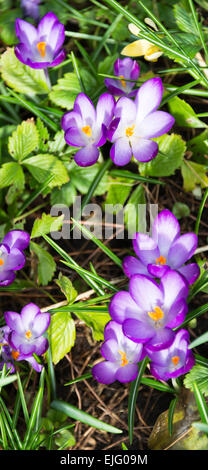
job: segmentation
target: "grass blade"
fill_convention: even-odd
[[[196,382],[194,382],[193,385],[193,389],[197,405],[200,416],[203,424],[208,424],[208,408],[205,400],[203,395],[198,386]]]
[[[173,421],[175,409],[178,401],[178,397],[175,397],[171,402],[169,407],[168,414],[168,429],[170,437],[172,435],[173,427]]]
[[[129,439],[131,445],[133,441],[133,437],[134,421],[136,404],[139,388],[139,387],[141,383],[142,376],[146,368],[147,364],[149,360],[146,356],[140,364],[139,371],[137,378],[132,382],[131,382],[129,398],[128,405],[128,417],[129,435]]]

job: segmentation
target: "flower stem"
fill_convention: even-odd
[[[46,82],[49,90],[51,90],[52,86],[51,85],[50,77],[49,76],[48,69],[46,68],[45,67],[44,71]]]

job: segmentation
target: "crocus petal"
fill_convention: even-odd
[[[140,87],[138,91],[135,99],[135,103],[137,108],[138,116],[137,124],[141,122],[149,114],[156,110],[160,104],[163,94],[163,89],[162,80],[157,77],[148,80]]]
[[[13,248],[9,254],[8,255],[6,261],[6,269],[11,270],[20,270],[25,264],[25,257],[24,255],[19,249]]]
[[[12,230],[6,234],[2,242],[3,243],[7,245],[10,249],[12,248],[16,248],[20,250],[23,250],[28,247],[30,239],[30,235],[28,233],[21,230]]]
[[[15,26],[16,34],[20,42],[21,43],[25,43],[32,46],[33,44],[37,39],[37,31],[35,27],[30,23],[18,18],[15,22]]]
[[[12,348],[16,351],[17,350],[18,351],[25,356],[29,356],[34,353],[35,353],[36,349],[35,343],[31,341],[31,342],[25,340],[25,342],[23,342],[23,338],[21,334],[20,336],[16,331],[12,331],[10,336],[9,339],[9,343]]]
[[[161,136],[169,131],[173,125],[175,121],[175,120],[169,113],[162,111],[156,111],[146,116],[142,122],[139,125],[137,129],[137,134],[147,139],[150,138],[155,138]]]
[[[22,334],[24,331],[24,327],[21,316],[16,312],[11,311],[7,311],[6,313],[5,311],[5,320],[7,324],[11,330],[15,330],[20,334]]]
[[[138,161],[143,162],[147,162],[152,160],[157,155],[158,151],[158,144],[154,141],[149,140],[142,138],[138,138],[135,137],[131,138],[131,143],[132,151],[134,158]]]
[[[148,273],[146,266],[136,258],[132,256],[128,256],[124,258],[123,263],[123,269],[126,276],[130,278],[132,275],[137,274],[143,274],[147,275]]]
[[[56,15],[52,12],[48,12],[40,21],[37,28],[38,36],[39,38],[44,37],[46,42],[48,42],[51,32],[51,31],[57,21],[58,23],[59,21]]]
[[[110,156],[115,165],[122,166],[123,166],[129,163],[131,159],[132,155],[131,147],[130,147],[128,139],[124,137],[122,137],[117,140],[112,146],[110,152]]]
[[[65,139],[68,145],[79,147],[84,147],[88,145],[89,141],[89,139],[85,133],[80,129],[76,127],[70,127],[65,133]]]
[[[180,267],[188,260],[192,257],[197,247],[197,236],[193,233],[188,233],[181,236],[175,240],[170,249],[168,255],[168,261],[173,269]]]
[[[199,266],[195,263],[191,263],[177,269],[178,272],[183,275],[190,285],[196,281],[200,274],[200,270]]]
[[[129,318],[124,321],[123,326],[123,331],[125,336],[126,336],[133,341],[137,343],[145,343],[151,339],[154,336],[155,332],[154,328],[147,323],[139,321],[139,320]]]
[[[33,332],[36,336],[40,336],[46,331],[50,324],[50,320],[51,320],[50,314],[45,312],[46,313],[38,313],[35,317],[33,323]]]
[[[16,276],[14,272],[13,271],[9,271],[5,270],[1,272],[0,273],[0,286],[4,286],[5,287],[11,284],[14,280]]]
[[[55,22],[50,32],[48,41],[52,50],[53,50],[54,54],[55,55],[61,48],[64,42],[65,38],[65,30],[64,25],[60,23],[58,22],[59,21]]]
[[[114,112],[116,118],[121,117],[124,121],[125,124],[126,122],[126,127],[129,127],[127,119],[131,122],[134,123],[134,121],[136,117],[136,107],[134,102],[129,98],[125,97],[122,97],[117,101]],[[117,138],[117,135],[114,137]],[[127,117],[128,115],[128,119]]]
[[[30,363],[33,369],[37,371],[36,372],[40,373],[43,368],[43,366],[36,361],[36,359],[32,356],[30,357],[25,357],[25,360]]]
[[[161,284],[160,284],[163,290],[164,294],[164,304],[167,309],[170,309],[174,302],[181,298],[185,299],[188,295],[189,291],[187,284],[187,283],[179,273],[175,271],[169,270],[162,278],[161,280]]]
[[[31,302],[23,307],[21,311],[21,315],[22,323],[24,327],[24,330],[26,330],[30,329],[31,325],[35,318],[40,312],[40,311],[39,307],[35,304]],[[15,329],[14,327],[13,329]]]
[[[173,303],[169,311],[167,316],[167,320],[166,324],[169,328],[173,329],[177,327],[182,324],[188,311],[188,307],[186,302],[183,298]]]
[[[120,359],[121,356],[119,355],[118,348],[118,344],[116,340],[114,339],[109,339],[102,344],[101,349],[101,353],[104,358],[109,361],[113,362]]]
[[[155,333],[153,337],[147,342],[147,346],[149,350],[156,351],[169,347],[172,343],[174,339],[175,335],[175,334],[171,329],[167,328],[158,328],[158,330],[155,329]]]
[[[84,147],[78,151],[74,157],[74,159],[78,166],[85,167],[93,165],[98,159],[99,155],[99,151],[95,145],[89,145],[85,147]]]
[[[163,295],[161,290],[157,283],[153,280],[144,275],[136,274],[131,277],[129,284],[129,290],[131,295],[133,299],[140,308],[145,312],[152,311],[156,306],[160,306],[163,302]]]
[[[53,60],[53,61],[48,64],[48,66],[53,67],[55,67],[61,63],[66,57],[66,52],[63,48],[58,54]]]
[[[109,308],[109,312],[112,319],[117,322],[121,324],[123,323],[126,318],[137,318],[141,311],[140,310],[137,305],[133,300],[130,295],[129,292],[123,291],[121,291],[116,294],[115,294],[110,303]]]
[[[61,126],[64,131],[66,131],[70,128],[73,127],[81,127],[82,125],[82,119],[79,113],[73,112],[75,111],[72,111],[65,113],[61,120]]]
[[[118,367],[114,362],[104,361],[100,363],[95,365],[92,369],[92,373],[94,378],[99,382],[105,384],[109,384],[113,383],[116,379],[116,374]]]
[[[165,265],[148,264],[147,266],[148,272],[151,276],[158,278],[160,278],[170,269],[169,266]]]
[[[124,96],[125,94],[125,93],[120,84],[120,80],[113,79],[109,78],[105,78],[104,82],[106,87],[112,95],[119,96]]]
[[[134,235],[133,244],[134,250],[137,255],[140,259],[144,265],[146,265],[150,263],[155,263],[156,259],[160,256],[160,253],[158,247],[156,243],[152,238],[145,234],[141,233],[137,233]]]
[[[88,96],[83,93],[80,93],[75,100],[74,105],[74,111],[78,113],[82,116],[83,122],[86,122],[92,127],[95,121],[96,115],[94,106],[92,102],[89,98]]]
[[[180,232],[180,226],[178,221],[174,215],[168,210],[164,209],[165,210],[161,211],[155,219],[153,224],[152,231],[153,238],[154,238],[158,245],[160,250],[160,254],[167,258],[170,247],[174,240],[179,236]]]
[[[97,104],[96,109],[96,126],[100,126],[104,123],[107,128],[109,126],[113,118],[114,113],[115,101],[113,97],[113,96],[108,93],[103,93],[100,97]]]
[[[118,369],[115,376],[116,380],[117,380],[122,383],[127,383],[131,381],[135,380],[138,374],[138,365],[136,364],[132,364],[128,363],[127,365]]]
[[[49,346],[48,340],[45,338],[41,336],[42,337],[40,337],[36,339],[35,348],[35,352],[37,355],[41,355],[45,353],[47,350]]]

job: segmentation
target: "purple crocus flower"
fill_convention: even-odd
[[[123,335],[122,327],[120,324],[114,321],[110,321],[106,326],[104,332],[104,338],[105,340],[101,347],[101,353],[106,360],[95,365],[92,369],[93,377],[99,382],[106,384],[110,384],[117,380],[120,382],[125,383],[129,382],[135,379],[138,373],[138,362],[144,357],[143,352],[143,345],[135,343]]]
[[[10,332],[10,328],[7,326],[3,326],[5,327],[0,328],[0,352],[1,357],[0,366],[0,370],[2,370],[5,363],[6,365],[7,370],[10,370],[10,373],[13,373],[15,370],[15,368],[13,364],[13,360],[11,352],[13,352],[8,344],[8,336]]]
[[[127,57],[122,60],[118,58],[114,64],[114,75],[120,78],[120,80],[109,78],[105,78],[104,82],[110,93],[115,96],[126,96],[131,97],[135,96],[137,90],[131,90],[135,85],[135,81],[138,79],[140,71],[139,66],[135,59],[134,62],[131,58]],[[133,81],[127,81],[131,79]]]
[[[138,90],[134,101],[126,97],[121,97],[117,102],[114,113],[115,118],[112,122],[108,136],[110,141],[113,142],[110,153],[111,158],[116,165],[121,166],[128,164],[133,156],[140,162],[147,162],[153,159],[158,154],[158,144],[154,141],[149,139],[158,137],[168,132],[174,123],[174,119],[169,113],[162,111],[156,111],[162,99],[163,89],[162,80],[159,78],[153,78],[146,81]]]
[[[173,328],[180,326],[183,321],[188,310],[186,300],[189,291],[186,283],[182,276],[176,272],[169,270],[162,278],[159,286],[155,281],[144,275],[136,274],[131,277],[129,284],[129,292],[125,291],[118,292],[113,298],[109,307],[109,311],[112,319],[122,325],[124,335],[137,343],[142,343],[146,344],[148,348],[154,351],[166,348],[173,342],[174,336]]]
[[[48,348],[48,340],[42,336],[47,329],[50,323],[50,313],[41,313],[39,307],[33,303],[29,303],[29,304],[23,307],[20,314],[15,312],[9,311],[5,312],[5,320],[11,331],[8,338],[9,344],[13,350],[18,352],[17,359],[20,360],[27,358],[33,355],[33,353],[40,355],[44,354]]]
[[[15,277],[15,271],[20,270],[24,266],[25,262],[25,256],[23,251],[29,244],[30,237],[28,233],[20,230],[14,230],[7,233],[0,245],[0,286],[8,286],[14,281]]]
[[[147,350],[147,354],[152,361],[150,367],[150,371],[153,376],[160,380],[167,380],[171,378],[175,378],[188,372],[193,366],[195,362],[194,356],[191,350],[188,349],[189,339],[189,334],[187,330],[181,329],[176,334],[173,342],[169,348],[164,349],[160,351],[156,351],[152,352]]]
[[[99,99],[95,110],[93,103],[86,94],[80,93],[75,100],[73,111],[67,112],[63,117],[61,123],[62,127],[65,132],[65,139],[68,144],[77,147],[82,147],[76,154],[74,158],[76,163],[80,166],[84,167],[93,165],[97,160],[99,156],[99,151],[98,147],[101,147],[107,141],[107,130],[112,120],[114,111],[115,103],[113,96],[107,93],[102,94]]]
[[[65,32],[64,25],[60,23],[58,19],[54,13],[49,12],[42,18],[37,27],[37,29],[31,24],[21,19],[16,19],[15,26],[16,30],[16,34],[20,42],[15,48],[15,53],[18,59],[24,64],[36,69],[45,69],[48,67],[52,67],[56,66],[65,59],[66,53],[62,48],[65,38]]]
[[[191,285],[198,277],[200,273],[200,267],[195,263],[185,264],[193,255],[197,246],[197,236],[193,233],[184,234],[180,236],[180,226],[178,220],[169,210],[165,209],[154,219],[152,230],[152,238],[145,234],[141,233],[134,234],[133,244],[134,250],[139,259],[132,256],[125,257],[123,263],[123,267],[125,274],[129,277],[136,273],[145,274],[151,277],[161,278],[169,269],[178,271]]]
[[[25,16],[27,16],[33,18],[34,20],[38,20],[39,18],[39,4],[41,0],[21,0],[21,8],[23,9]]]

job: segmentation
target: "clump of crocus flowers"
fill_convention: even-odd
[[[186,263],[193,255],[197,246],[197,236],[193,233],[180,235],[180,226],[174,215],[168,210],[163,210],[155,219],[153,224],[152,237],[139,233],[134,236],[133,245],[138,258],[131,256],[124,258],[123,265],[124,271],[129,278],[129,289],[118,292],[113,297],[109,306],[109,312],[112,320],[106,325],[104,333],[104,342],[101,348],[101,352],[105,360],[95,365],[92,370],[94,378],[105,384],[111,383],[117,380],[121,382],[129,382],[135,379],[136,367],[138,375],[138,364],[144,357],[148,357],[150,361],[150,373],[159,380],[166,380],[177,377],[188,372],[194,364],[194,355],[189,347],[189,333],[181,327],[188,311],[187,299],[189,292],[189,286],[199,277],[200,271],[196,263]]]

